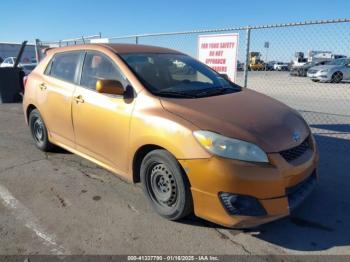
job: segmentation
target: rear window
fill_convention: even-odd
[[[45,69],[45,74],[68,82],[74,82],[78,66],[80,55],[81,57],[81,52],[71,52],[67,53],[61,53],[54,55],[46,70]]]

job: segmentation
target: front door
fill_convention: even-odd
[[[80,86],[75,89],[72,106],[73,114],[73,121],[77,150],[86,154],[120,171],[122,175],[127,169],[127,162],[126,155],[128,143],[129,129],[129,124],[132,111],[134,104],[133,100],[127,100],[122,96],[118,96],[99,93],[95,91],[96,81],[100,79],[118,80],[126,87],[128,82],[113,61],[103,54],[99,52],[87,52],[84,61],[80,83]]]

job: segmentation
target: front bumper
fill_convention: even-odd
[[[278,153],[269,154],[270,164],[264,164],[252,163],[215,157],[208,159],[184,160],[179,160],[189,178],[194,205],[194,211],[197,216],[228,227],[241,228],[248,228],[272,221],[290,214],[291,210],[301,203],[306,196],[311,192],[317,179],[316,168],[319,157],[315,147],[314,151],[310,150],[298,159],[292,162],[288,162]],[[266,214],[262,216],[231,215],[224,206],[219,197],[221,192],[253,197],[257,199],[266,212]],[[312,182],[305,184],[307,181]]]
[[[316,80],[322,82],[326,82],[331,80],[331,76],[327,75],[329,74],[323,74],[325,73],[322,74],[318,72],[316,73],[309,73],[308,71],[307,76],[307,77],[313,80]]]

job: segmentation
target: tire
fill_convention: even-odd
[[[178,220],[187,216],[193,212],[193,202],[189,183],[185,174],[177,160],[166,150],[154,150],[147,154],[142,161],[140,171],[140,176],[144,192],[155,210],[159,215],[170,220]]]
[[[338,71],[334,73],[331,78],[331,82],[334,83],[339,83],[343,80],[343,76],[342,72]]]
[[[47,129],[43,120],[38,110],[36,109],[35,109],[30,112],[29,119],[29,125],[32,136],[35,143],[36,147],[45,152],[51,151],[54,147],[54,145],[49,142]]]

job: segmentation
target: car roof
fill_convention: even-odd
[[[48,48],[46,52],[55,53],[68,51],[79,50],[98,50],[104,47],[110,49],[111,49],[116,53],[120,54],[143,53],[165,53],[182,54],[181,52],[174,50],[162,47],[148,45],[130,44],[113,44],[107,43],[109,44],[92,44],[76,45],[54,48]]]
[[[107,46],[111,48],[116,52],[121,54],[130,53],[181,53],[178,51],[167,48],[155,46],[148,45],[130,44],[104,44]]]

